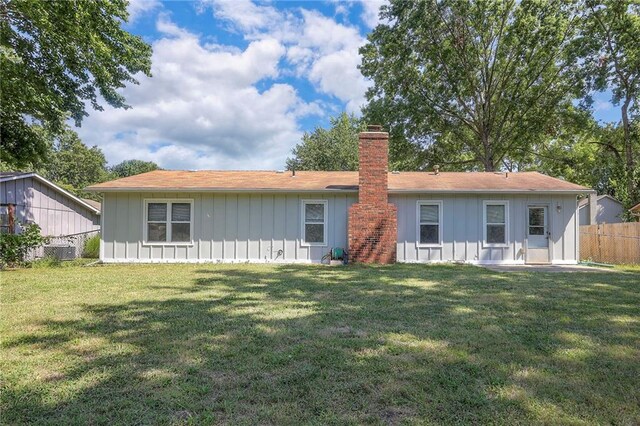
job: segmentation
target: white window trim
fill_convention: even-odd
[[[416,204],[416,242],[418,247],[442,247],[443,243],[443,200],[418,200]],[[437,205],[438,207],[439,218],[438,229],[438,243],[421,243],[420,240],[420,207],[424,205]],[[435,225],[435,223],[424,223],[429,224]]]
[[[193,246],[194,222],[194,199],[183,199],[179,198],[175,199],[161,198],[159,199],[144,199],[143,206],[143,237],[142,246]],[[171,234],[171,203],[190,203],[190,241],[174,242],[169,241],[165,242],[153,242],[147,241],[148,235],[148,203],[167,203],[167,238],[170,238]]]
[[[506,248],[510,247],[509,228],[510,228],[509,209],[509,200],[483,200],[483,247],[492,248]],[[487,205],[503,205],[505,208],[505,243],[487,243]]]
[[[314,246],[325,247],[328,245],[328,200],[324,199],[305,199],[301,201],[301,246],[308,247]],[[306,223],[305,208],[306,204],[324,204],[324,213],[323,226],[324,224],[323,242],[306,242],[306,236],[305,227]]]

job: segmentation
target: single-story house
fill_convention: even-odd
[[[41,234],[48,236],[61,236],[77,234],[99,230],[101,209],[100,203],[80,198],[70,193],[56,184],[33,172],[1,172],[0,177],[0,226],[2,232],[12,233],[19,232],[19,223],[37,223],[41,228]]]
[[[624,210],[623,204],[615,198],[609,195],[595,196],[582,198],[578,203],[579,215],[579,225],[581,226],[585,225],[611,223],[620,223],[624,222],[623,218]],[[591,206],[592,200],[595,200],[595,211],[591,212]],[[594,220],[590,219],[592,214],[594,215]]]
[[[579,258],[577,196],[594,192],[587,188],[535,172],[505,173],[388,172],[388,134],[371,125],[369,131],[361,133],[359,144],[359,172],[328,171],[286,172],[278,171],[155,171],[95,185],[89,189],[103,194],[101,259],[105,262],[318,262],[334,247],[345,248],[351,262],[459,262],[493,264],[513,264],[536,263],[575,264]]]

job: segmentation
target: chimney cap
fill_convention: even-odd
[[[367,126],[367,131],[370,132],[382,132],[382,126],[377,124],[370,124],[368,125]]]

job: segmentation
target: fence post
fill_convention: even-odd
[[[602,255],[601,236],[601,231],[600,224],[597,224],[596,231],[596,241],[598,249],[598,261],[602,262]]]

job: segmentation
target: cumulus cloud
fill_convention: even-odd
[[[156,27],[162,35],[153,45],[152,78],[140,77],[140,85],[126,88],[123,93],[133,109],[121,110],[106,108],[104,112],[92,114],[85,122],[79,132],[86,143],[100,145],[112,164],[132,157],[155,161],[163,167],[200,169],[205,168],[227,169],[236,168],[281,168],[290,149],[302,137],[297,121],[304,115],[321,113],[320,108],[316,103],[307,103],[300,99],[294,87],[281,83],[268,85],[267,89],[260,91],[256,83],[277,77],[279,73],[278,63],[287,51],[278,40],[266,38],[250,42],[245,50],[231,51],[203,43],[200,37],[176,25],[165,16],[160,16]]]
[[[241,30],[245,32],[251,32],[257,29],[265,28],[271,24],[280,20],[280,14],[277,10],[270,6],[262,5],[257,5],[250,0],[209,0],[202,3],[209,4],[214,7],[216,17],[231,22]]]
[[[385,0],[362,0],[362,5],[363,11],[361,17],[363,21],[369,28],[373,28],[380,22],[379,15],[379,10],[381,6],[388,2]]]
[[[129,0],[129,3],[127,7],[127,10],[129,14],[129,18],[128,22],[132,23],[138,19],[141,16],[154,10],[162,7],[162,6],[159,0]]]
[[[333,96],[345,104],[348,112],[358,113],[365,100],[365,92],[370,83],[362,76],[357,68],[360,62],[359,49],[366,41],[357,27],[341,23],[316,11],[302,8],[296,11],[278,11],[268,4],[258,4],[245,0],[231,2],[227,0],[209,0],[204,3],[210,5],[216,18],[224,21],[243,34],[247,40],[277,39],[286,49],[286,58],[295,75],[309,80],[318,92]]]
[[[140,85],[126,87],[122,92],[133,109],[121,110],[106,107],[104,112],[93,112],[78,130],[85,143],[102,147],[111,165],[130,158],[154,161],[164,168],[197,169],[274,169],[283,167],[292,147],[302,139],[301,119],[310,116],[324,116],[337,113],[344,107],[348,112],[359,113],[369,83],[358,71],[360,57],[357,49],[366,41],[357,27],[305,7],[275,8],[272,3],[246,0],[201,0],[200,11],[212,12],[218,26],[240,35],[245,41],[243,45],[220,44],[216,38],[204,37],[176,24],[156,0],[132,0],[129,6],[132,21],[155,9],[157,35],[153,43],[152,78],[137,75]],[[294,87],[296,79],[308,82],[318,94],[325,95],[333,101],[304,100]],[[336,14],[345,13],[347,4],[350,8],[356,3],[347,3],[343,9],[337,3]]]

